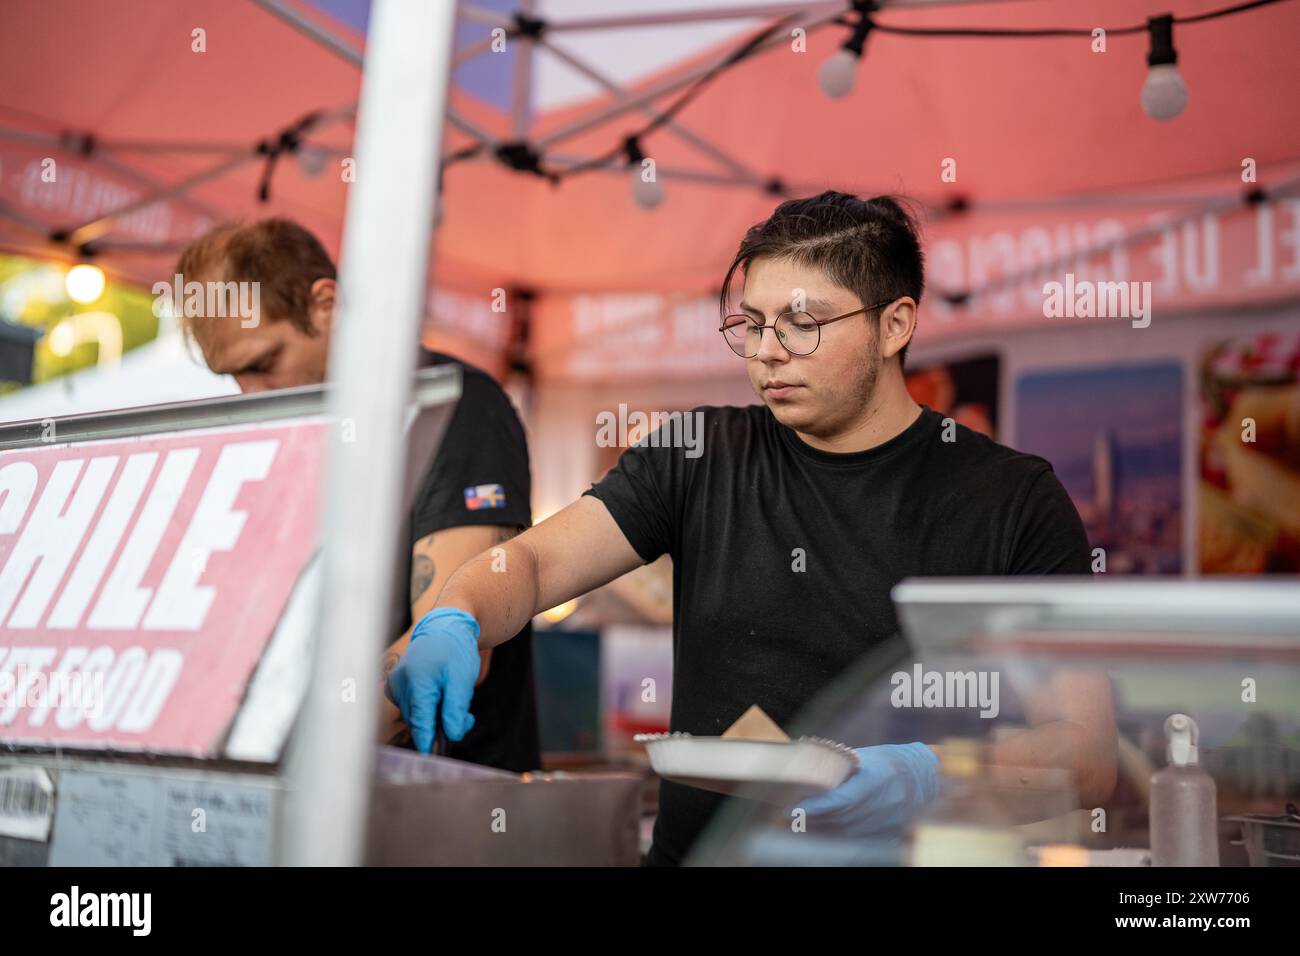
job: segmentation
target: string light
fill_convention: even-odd
[[[1170,120],[1181,114],[1188,100],[1188,91],[1185,83],[1177,68],[1177,54],[1172,42],[1173,18],[1170,14],[1149,18],[1150,49],[1147,59],[1149,70],[1141,92],[1141,106],[1149,116],[1158,120]]]
[[[657,174],[652,166],[650,170],[650,179],[646,178],[645,157],[637,137],[632,135],[625,140],[624,146],[629,167],[632,171],[631,186],[634,201],[638,207],[648,210],[654,209],[663,202],[664,195],[663,187],[658,181]]]
[[[858,17],[850,38],[819,69],[818,80],[823,93],[833,99],[843,98],[852,92],[859,61],[862,55],[866,39],[874,25],[871,14],[876,8],[876,3],[866,0],[853,4]]]
[[[89,304],[98,300],[104,291],[106,282],[103,270],[92,264],[83,263],[71,267],[65,278],[65,288],[70,299],[79,304]]]
[[[632,182],[633,197],[639,207],[653,209],[663,201],[662,185],[641,175],[639,144],[635,158],[628,148],[666,123],[720,73],[762,51],[765,42],[797,22],[799,13],[787,15],[747,39],[713,69],[693,82],[661,115],[605,153],[564,170],[550,170],[543,165],[544,157],[525,143],[508,144],[512,149],[527,151],[530,163],[524,166],[497,148],[497,158],[509,167],[543,176],[554,186],[572,176],[627,164],[636,164]],[[941,28],[895,26],[877,22],[873,16],[883,5],[877,0],[850,0],[847,14],[824,21],[850,28],[849,38],[819,69],[818,82],[825,96],[838,99],[851,94],[867,37],[873,32],[913,37],[980,38],[1092,38],[1095,28],[1030,28],[1020,29],[963,27]],[[1187,88],[1176,66],[1177,56],[1172,43],[1172,24],[1185,24],[1220,18],[1279,3],[1284,0],[1245,0],[1234,5],[1196,15],[1151,17],[1145,24],[1105,29],[1108,36],[1149,34],[1151,46],[1148,58],[1149,72],[1141,94],[1143,108],[1151,117],[1165,121],[1180,114],[1187,102]],[[480,142],[444,157],[442,167],[483,154],[486,147]]]
[[[717,65],[691,83],[682,94],[655,119],[604,154],[561,171],[544,167],[544,156],[527,142],[517,141],[492,146],[479,142],[443,157],[440,169],[491,150],[498,161],[510,168],[545,178],[554,186],[569,177],[597,169],[616,167],[632,159],[625,144],[639,141],[668,122],[721,73],[764,50],[766,42],[797,24],[807,11],[796,11],[784,16],[747,39]],[[819,21],[817,25],[832,23],[851,28],[849,38],[820,68],[818,78],[822,91],[833,99],[851,94],[867,37],[872,31],[900,36],[992,39],[997,38],[1092,38],[1095,28],[936,28],[899,26],[876,22],[873,16],[881,7],[879,0],[850,0],[846,14]],[[1177,66],[1177,54],[1172,44],[1172,25],[1208,21],[1269,6],[1284,0],[1244,0],[1231,6],[1187,16],[1164,15],[1150,18],[1145,24],[1105,29],[1107,36],[1149,34],[1148,74],[1141,92],[1142,107],[1149,116],[1162,121],[1174,118],[1184,110],[1189,93]],[[329,153],[302,141],[308,132],[332,115],[316,112],[308,114],[275,136],[255,144],[254,153],[266,157],[257,196],[263,203],[269,199],[271,181],[278,159],[286,152],[294,153],[305,177],[323,174]],[[655,178],[645,179],[637,168],[632,184],[634,200],[643,208],[654,208],[663,202],[663,187]],[[548,25],[543,21],[518,16],[507,36],[537,39]],[[51,232],[53,242],[67,241],[66,232]],[[86,138],[83,150],[88,154],[94,141]],[[765,190],[770,179],[760,184]]]

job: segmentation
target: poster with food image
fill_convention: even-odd
[[[999,358],[991,354],[971,357],[957,361],[907,368],[906,385],[913,400],[952,418],[959,423],[991,438],[997,439],[999,379]]]
[[[1292,574],[1300,572],[1300,332],[1270,332],[1216,341],[1203,351],[1200,366],[1199,502],[1198,563],[1202,574]]]
[[[1108,574],[1176,574],[1182,571],[1183,457],[1183,369],[1180,362],[1160,362],[1129,365],[1103,365],[1027,373],[1019,378],[1015,392],[1016,448],[1048,459],[1084,521],[1091,548],[1103,548]]]

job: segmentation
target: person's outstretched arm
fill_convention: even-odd
[[[386,680],[388,692],[410,729],[418,751],[431,752],[440,713],[443,730],[451,740],[461,740],[474,724],[468,709],[480,667],[480,654],[516,635],[535,614],[594,589],[643,564],[602,501],[586,495],[547,520],[508,541],[497,544],[459,566],[439,593],[433,609],[414,625],[408,645]]]
[[[514,537],[518,532],[516,528],[504,525],[467,525],[446,528],[424,536],[413,545],[409,592],[411,604],[411,626],[384,651],[381,681],[385,681],[407,648],[415,624],[433,609],[438,595],[456,569],[468,560],[490,547]],[[400,744],[410,733],[396,705],[385,697],[381,703],[379,743]],[[481,665],[475,687],[486,679],[490,667],[491,649],[486,649],[480,655]]]

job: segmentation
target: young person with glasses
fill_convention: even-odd
[[[1089,574],[1091,554],[1079,516],[1047,461],[1006,448],[913,402],[904,385],[903,361],[917,324],[924,265],[914,222],[895,200],[828,193],[785,202],[746,234],[723,282],[721,336],[743,362],[761,405],[704,408],[703,454],[690,458],[669,442],[646,441],[625,451],[614,469],[574,504],[504,545],[507,571],[487,553],[466,563],[452,576],[388,681],[408,723],[430,723],[437,708],[469,697],[479,651],[507,640],[534,614],[595,588],[667,552],[674,563],[674,671],[671,730],[718,736],[753,703],[784,725],[845,669],[899,631],[889,590],[907,576]],[[1108,685],[1103,675],[1053,675],[1040,698],[1025,704],[1030,728],[988,746],[986,760],[1009,767],[1071,770],[1083,807],[1105,799],[1114,787],[1116,738]],[[896,831],[938,793],[940,746],[906,741],[859,749],[860,769],[842,787],[803,803],[810,833],[821,826],[858,835]],[[723,797],[663,780],[649,863],[679,863]],[[739,273],[744,296],[732,309],[727,291]]]

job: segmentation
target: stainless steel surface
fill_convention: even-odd
[[[1140,633],[1144,642],[1215,647],[1245,643],[1258,648],[1300,648],[1300,589],[1291,581],[1260,579],[1217,580],[1189,579],[1139,580],[1108,579],[1102,575],[1045,579],[987,578],[907,579],[891,591],[905,633],[913,645],[939,649],[976,633],[992,639],[1025,631],[1088,631],[1090,642],[1131,644]]]
[[[326,414],[331,386],[316,385],[220,398],[145,406],[4,424],[0,424],[0,450],[16,448],[140,436],[186,430],[322,415]],[[460,395],[460,372],[458,367],[447,365],[421,371],[415,378],[413,401],[420,407],[451,401]]]
[[[376,784],[372,793],[370,841],[365,863],[372,865],[553,866],[637,866],[640,860],[639,836],[642,778],[632,774],[551,775],[526,775],[508,780],[466,780],[455,783]]]
[[[382,746],[377,749],[375,775],[377,782],[392,784],[436,783],[447,784],[473,779],[478,780],[516,780],[519,775],[492,767],[435,755],[425,755],[413,750],[389,746]]]

